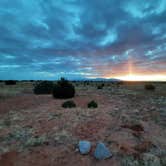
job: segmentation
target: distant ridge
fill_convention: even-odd
[[[117,82],[121,82],[122,80],[114,78],[108,78],[110,79],[104,78],[96,78],[92,79],[88,79],[86,80],[93,81],[104,81]]]
[[[77,78],[73,79],[69,79],[67,80],[74,81],[101,81],[116,82],[121,82],[122,80],[114,78],[108,78],[110,79],[104,78]],[[33,82],[31,81],[57,81],[61,78],[57,79],[53,80],[55,79],[44,79],[36,80],[38,79],[34,80],[36,79],[28,80],[29,79],[25,80],[18,80],[10,79],[14,81],[18,81],[22,82],[27,81],[28,82],[29,81]],[[11,81],[9,80],[0,80],[0,82],[7,81]]]

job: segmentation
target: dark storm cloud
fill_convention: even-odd
[[[166,0],[154,0],[150,1],[140,0],[107,0],[103,1],[99,0],[46,0],[30,0],[26,1],[18,0],[12,1],[0,0],[0,79],[18,78],[23,79],[39,78],[50,79],[57,78],[61,76],[66,76],[70,78],[95,77],[104,76],[113,73],[118,73],[127,72],[128,59],[132,57],[134,64],[138,71],[152,71],[158,73],[165,73],[166,51]]]

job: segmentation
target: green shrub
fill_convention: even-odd
[[[155,90],[155,86],[152,84],[146,84],[145,87],[146,90]]]
[[[100,84],[102,85],[98,85],[97,88],[98,89],[103,89],[104,85],[105,84]]]
[[[88,103],[88,108],[97,108],[98,106],[98,104],[94,101],[92,101]]]
[[[124,166],[142,166],[142,164],[140,164],[138,160],[134,159],[134,157],[132,156],[125,156],[122,158],[121,165]]]
[[[61,80],[57,82],[58,83],[54,85],[53,90],[53,96],[54,98],[65,99],[74,97],[75,93],[75,88],[69,81],[64,79],[65,78],[61,78]]]
[[[33,90],[35,94],[51,94],[53,89],[53,82],[49,81],[41,81],[34,84],[34,89]]]
[[[6,134],[5,141],[9,142],[8,143],[8,144],[12,142],[17,142],[19,146],[17,147],[21,150],[24,150],[22,149],[30,147],[34,146],[38,146],[42,145],[46,143],[47,139],[46,135],[39,136],[35,136],[33,135],[34,131],[33,128],[25,128],[17,127],[19,128],[15,128],[12,132],[7,135]]]
[[[14,80],[6,80],[5,83],[5,85],[16,85],[16,81]]]
[[[67,101],[63,103],[62,106],[64,108],[72,108],[76,107],[76,103],[75,105],[74,101]]]
[[[30,138],[26,141],[24,146],[26,147],[35,146],[39,146],[43,144],[44,144],[45,140],[46,142],[46,137],[45,136],[42,136],[38,137],[32,137]]]

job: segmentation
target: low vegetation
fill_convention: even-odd
[[[98,89],[103,89],[104,85],[105,84],[100,84],[102,85],[98,85],[97,88]]]
[[[6,82],[5,80],[5,85],[16,85],[16,81],[14,80],[7,80]]]
[[[152,84],[146,84],[145,87],[146,90],[155,90],[155,86]]]
[[[98,104],[94,101],[92,99],[92,101],[88,103],[88,108],[97,108],[98,106]]]
[[[67,101],[62,104],[62,107],[65,108],[72,108],[76,107],[76,103],[75,105],[74,101],[70,100],[72,101]]]
[[[46,135],[34,135],[34,130],[31,128],[26,128],[18,127],[16,128],[10,133],[2,137],[0,137],[0,141],[7,147],[5,148],[9,148],[10,146],[10,142],[15,142],[15,144],[13,146],[19,151],[21,151],[27,149],[31,147],[40,146],[46,143],[47,142],[47,138]],[[0,147],[0,152],[4,150],[6,150]]]
[[[49,81],[41,81],[36,83],[35,82],[34,89],[33,90],[35,94],[51,94],[53,89],[53,82]]]
[[[53,90],[53,97],[55,98],[64,99],[71,98],[75,96],[75,87],[67,80],[63,78],[61,78],[61,80],[57,82],[58,83],[54,85]]]

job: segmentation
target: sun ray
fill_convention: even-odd
[[[133,68],[132,59],[133,58],[129,57],[128,64],[128,68],[129,76],[132,76],[133,74]]]
[[[128,60],[128,74],[124,75],[116,76],[117,79],[119,79],[127,81],[152,81],[156,80],[161,81],[166,81],[166,75],[164,74],[151,74],[137,73],[135,69],[133,64],[133,60],[131,56],[130,56]]]

